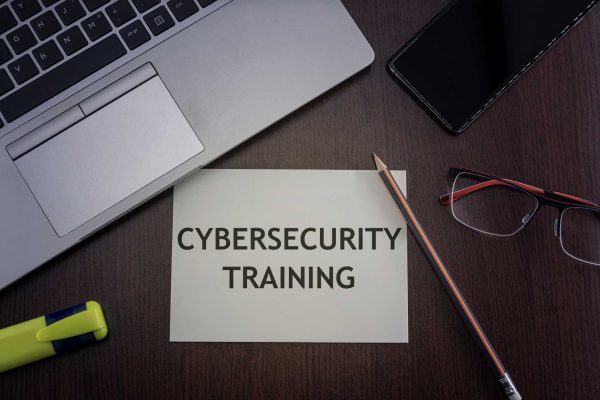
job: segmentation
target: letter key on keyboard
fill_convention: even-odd
[[[95,72],[127,53],[116,34],[112,34],[59,65],[6,97],[0,100],[0,111],[8,122],[12,121]]]

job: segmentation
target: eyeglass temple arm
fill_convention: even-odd
[[[506,183],[496,180],[489,180],[462,189],[452,193],[452,192],[442,195],[439,200],[441,205],[447,206],[451,205],[455,201],[459,200],[463,197],[473,192],[487,188],[491,186],[511,186]]]
[[[493,186],[510,186],[514,185],[527,191],[542,195],[546,195],[546,191],[543,189],[512,180],[506,179],[507,183],[500,180],[491,179],[488,181],[482,182],[465,188],[452,193],[448,193],[441,196],[439,200],[442,205],[447,206],[451,205],[453,201],[456,201],[465,196],[476,191],[484,189]],[[584,205],[595,207],[599,206],[596,204],[580,198],[558,192],[550,192],[553,196],[565,198],[570,201],[575,201]]]

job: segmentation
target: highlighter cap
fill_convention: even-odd
[[[8,327],[0,330],[0,373],[23,365],[72,350],[99,341],[106,337],[108,330],[104,314],[100,305],[93,300],[88,302]]]
[[[47,327],[41,330],[36,333],[36,339],[40,342],[51,342],[57,354],[67,352],[75,349],[101,340],[106,337],[108,330],[103,311],[99,303],[95,301],[89,301],[82,304],[49,314],[45,315],[45,319]]]

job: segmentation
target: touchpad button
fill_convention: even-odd
[[[202,145],[159,77],[156,76],[19,158],[15,163],[57,233],[61,237],[152,182],[204,150]]]

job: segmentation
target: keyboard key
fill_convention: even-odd
[[[138,47],[142,44],[150,40],[150,36],[146,29],[143,25],[141,21],[137,20],[130,24],[126,27],[120,30],[120,34],[129,49],[132,50]]]
[[[56,39],[59,43],[67,55],[71,55],[82,48],[88,43],[80,29],[76,26],[75,26],[58,35]]]
[[[39,73],[39,72],[33,61],[29,55],[26,55],[8,64],[8,69],[17,83],[19,84],[23,83]]]
[[[0,112],[4,115],[6,122],[11,122],[36,107],[119,58],[126,54],[126,50],[114,33],[102,40],[44,74],[0,101]]]
[[[65,26],[67,26],[80,19],[85,15],[85,11],[81,3],[77,0],[66,0],[56,6],[55,10]]]
[[[0,34],[1,34],[16,26],[17,22],[15,18],[12,13],[8,7],[1,7],[0,10]]]
[[[105,9],[109,17],[112,21],[117,28],[130,20],[136,16],[136,14],[132,7],[127,0],[117,0],[116,2],[110,5]]]
[[[48,11],[35,18],[31,21],[31,25],[33,29],[41,41],[46,39],[61,29],[61,26],[58,20],[52,11]]]
[[[24,21],[41,11],[41,7],[37,0],[15,0],[10,3],[17,16],[21,21]]]
[[[24,25],[7,34],[6,39],[16,54],[20,54],[32,47],[37,43],[37,41],[29,27],[26,25]]]
[[[174,21],[173,20],[164,6],[162,6],[154,10],[144,16],[144,20],[149,27],[155,37],[174,25]]]
[[[199,9],[196,5],[193,0],[170,0],[167,4],[177,20],[182,21],[195,13],[199,11]]]
[[[60,0],[41,0],[43,5],[47,7],[49,7],[58,2]]]
[[[0,64],[2,64],[7,61],[10,60],[13,56],[5,42],[1,39],[0,40]]]
[[[106,4],[110,0],[83,0],[84,3],[87,8],[90,12],[93,11]]]
[[[216,1],[217,0],[198,0],[199,3],[202,8],[208,7],[210,5]]]
[[[106,34],[111,31],[111,27],[108,21],[102,12],[97,12],[97,13],[86,19],[82,22],[82,26],[91,41],[95,41]]]
[[[141,13],[142,13],[148,10],[154,6],[160,3],[160,0],[132,0],[137,10]]]
[[[52,40],[32,50],[33,55],[42,69],[45,70],[56,64],[64,58],[62,54],[57,46],[53,40]]]
[[[12,82],[10,78],[5,70],[0,70],[0,96],[6,93],[12,89],[14,88],[14,84]]]

